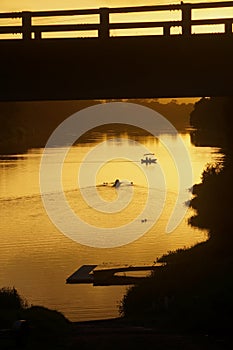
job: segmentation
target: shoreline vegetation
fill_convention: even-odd
[[[152,324],[158,324],[166,329],[189,332],[203,332],[207,334],[212,334],[228,336],[232,331],[233,293],[233,266],[232,245],[233,241],[232,228],[232,208],[233,188],[232,184],[233,172],[233,140],[232,136],[233,128],[233,119],[232,112],[233,98],[209,98],[197,102],[191,115],[191,122],[193,126],[206,133],[212,145],[220,147],[225,156],[221,164],[207,165],[202,175],[202,182],[194,186],[191,207],[196,210],[196,215],[190,218],[189,224],[195,227],[207,229],[209,233],[207,241],[188,249],[180,249],[164,256],[157,261],[166,262],[165,266],[157,272],[152,274],[147,280],[130,288],[122,300],[121,311],[123,316],[132,319],[146,320]],[[218,140],[216,145],[216,135],[221,133],[223,136],[222,141]],[[199,144],[198,134],[196,134],[196,143]],[[211,140],[210,134],[215,135]]]
[[[0,348],[4,350],[23,349],[39,350],[43,347],[44,350],[58,350],[62,349],[73,350],[77,349],[94,350],[105,350],[134,349],[141,346],[147,349],[155,349],[160,350],[169,349],[178,350],[182,349],[189,350],[220,350],[223,346],[228,345],[231,341],[231,332],[227,336],[218,333],[214,334],[204,332],[183,330],[173,325],[164,327],[163,318],[156,324],[151,323],[148,319],[132,319],[120,317],[113,319],[97,320],[93,321],[71,322],[68,320],[59,312],[36,306],[30,306],[22,299],[14,288],[4,288],[0,290]],[[20,328],[15,326],[21,324]]]
[[[61,313],[41,306],[29,306],[27,302],[20,296],[15,288],[0,288],[0,349],[41,349],[41,346],[47,345],[45,349],[63,349],[66,345],[70,330],[70,321],[65,318]]]
[[[31,148],[41,148],[45,146],[49,137],[59,124],[76,112],[88,107],[105,102],[106,101],[55,101],[33,102],[22,102],[0,103],[0,121],[1,125],[0,134],[0,155],[15,154],[21,154],[26,152]],[[138,99],[136,100],[124,100],[124,102],[128,102],[140,104],[155,110],[160,113],[170,121],[179,131],[184,132],[185,128],[189,126],[189,115],[193,108],[193,104],[178,103],[176,99],[165,104],[160,102],[156,99]],[[148,135],[144,130],[131,126],[115,124],[113,125],[109,125],[96,128],[84,134],[77,142],[82,143],[90,143],[95,141],[95,136],[100,136],[104,134],[108,134],[112,137],[114,136],[119,137],[122,133],[127,133],[134,138]],[[108,100],[108,102],[123,102],[118,100]]]

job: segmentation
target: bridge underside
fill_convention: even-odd
[[[162,37],[136,37],[114,38],[102,40],[96,38],[84,39],[47,39],[26,41],[22,40],[5,40],[0,42],[0,101],[60,100],[89,99],[134,98],[220,96],[233,94],[233,35],[203,35],[193,35],[186,38],[180,36]]]

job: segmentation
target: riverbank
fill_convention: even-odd
[[[167,329],[161,329],[159,324],[155,325],[143,324],[143,322],[128,321],[128,320],[117,318],[119,319],[115,319],[95,321],[77,322],[72,324],[72,332],[70,340],[69,349],[98,349],[102,350],[113,349],[133,349],[138,348],[162,350],[166,349],[179,350],[183,349],[188,350],[207,350],[224,349],[222,348],[231,344],[230,335],[197,333],[186,333],[181,331],[177,332]]]
[[[101,350],[135,349],[141,347],[146,349],[167,350],[171,349],[174,350],[221,350],[224,348],[230,348],[233,344],[230,334],[189,333],[167,329],[162,329],[159,324],[155,325],[143,324],[143,322],[130,321],[122,318],[111,319],[70,323],[69,330],[64,333],[57,339],[55,334],[39,333],[34,329],[28,338],[26,344],[21,348],[35,350],[43,348],[45,350],[57,350],[62,349],[73,350],[77,349],[94,350],[92,349]],[[15,343],[13,336],[8,331],[4,336],[0,334],[0,348],[3,350],[12,350],[20,348]]]
[[[144,319],[129,319],[121,317],[112,319],[107,319],[91,321],[75,322],[69,322],[63,315],[58,312],[35,306],[28,308],[23,302],[15,290],[7,289],[1,291],[1,302],[5,298],[4,305],[8,299],[8,306],[11,305],[11,309],[5,310],[5,317],[2,317],[4,309],[1,304],[1,315],[0,346],[1,350],[28,349],[38,350],[42,348],[45,350],[60,350],[65,349],[69,350],[82,349],[88,350],[127,349],[135,349],[141,347],[148,349],[164,350],[165,349],[179,350],[183,349],[188,350],[218,350],[230,347],[232,345],[232,339],[229,333],[194,331],[189,331],[179,328],[175,325],[164,325],[160,317],[152,321]],[[23,333],[22,338],[16,338],[16,334],[12,326],[17,317],[23,318],[27,321],[29,326],[27,334]],[[3,320],[5,319],[4,323],[8,328],[3,329]],[[17,343],[17,339],[21,339],[21,344]],[[18,307],[15,301],[19,301]],[[10,322],[6,322],[7,318]]]

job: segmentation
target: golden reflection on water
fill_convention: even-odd
[[[151,264],[160,256],[170,250],[192,245],[207,238],[204,232],[187,226],[187,218],[193,214],[190,210],[175,231],[170,234],[165,233],[167,222],[177,197],[177,172],[169,154],[160,142],[148,138],[140,141],[145,143],[147,148],[154,153],[165,173],[167,186],[167,193],[166,204],[158,221],[152,229],[139,239],[127,245],[121,247],[108,249],[100,249],[87,247],[74,242],[60,232],[49,219],[42,204],[39,192],[39,167],[42,150],[32,150],[21,159],[13,159],[9,161],[0,160],[0,200],[1,210],[0,233],[0,286],[15,286],[23,296],[27,298],[30,303],[42,305],[60,310],[68,317],[73,320],[84,320],[118,316],[118,303],[122,297],[127,287],[93,287],[89,285],[66,285],[64,280],[82,264],[97,264],[106,266],[117,265]],[[111,221],[105,213],[93,215],[92,211],[81,197],[77,179],[80,163],[85,156],[96,144],[92,143],[72,148],[67,156],[63,171],[63,186],[70,205],[83,219],[99,225],[123,225],[140,211],[146,198],[146,180],[137,165],[132,162],[109,162],[101,166],[97,173],[96,180],[97,185],[115,180],[116,173],[122,175],[118,178],[126,178],[134,182],[134,197],[132,202],[125,210],[124,214],[111,214]],[[206,163],[213,161],[218,157],[214,149],[195,147],[190,144],[190,134],[183,134],[182,138],[189,151],[192,162],[194,175],[194,183],[199,182],[201,173]],[[105,200],[110,201],[114,200],[116,195],[115,189],[111,187],[99,187],[98,192]],[[176,138],[170,138],[170,142],[176,147]],[[155,191],[157,200],[159,200],[159,187]],[[153,168],[147,167],[148,172]],[[60,150],[53,150],[55,154]],[[51,171],[53,166],[51,157]]]

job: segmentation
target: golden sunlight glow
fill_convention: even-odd
[[[101,212],[101,210],[103,203],[97,203],[97,209],[90,208],[82,194],[88,193],[91,184],[87,172],[86,179],[86,188],[83,193],[79,187],[78,178],[80,170],[80,165],[83,160],[85,163],[85,157],[90,150],[90,147],[81,147],[82,152],[75,147],[69,150],[63,168],[63,186],[64,190],[67,190],[67,185],[65,184],[69,183],[69,190],[72,187],[75,191],[68,190],[66,194],[66,197],[72,209],[81,219],[90,224],[100,227],[116,227],[116,222],[120,226],[128,223],[142,212],[144,206],[147,198],[147,181],[141,169],[133,162],[129,161],[126,159],[119,159],[117,158],[107,162],[101,166],[96,175],[96,188],[99,195],[102,200],[109,202],[115,201],[118,196],[116,189],[111,186],[117,177],[123,181],[126,180],[135,184],[140,185],[140,188],[133,186],[134,193],[132,199],[127,207],[122,211],[111,214]],[[139,203],[137,193],[141,188],[142,186],[144,190],[140,197],[140,201]],[[95,168],[95,164],[89,164],[89,170],[91,171]],[[101,185],[106,182],[109,183],[107,187]]]
[[[192,26],[192,34],[210,33],[223,33],[225,32],[225,28],[224,24],[219,24],[217,25],[202,25]]]
[[[118,29],[110,30],[110,36],[132,36],[151,35],[163,35],[163,28],[161,27],[159,28],[142,28],[136,29],[138,28],[126,29]]]
[[[140,184],[140,186],[147,187],[147,181],[145,177],[145,175],[137,164],[130,160],[124,159],[114,159],[110,162],[108,162],[101,167],[98,172],[96,178],[96,183],[98,184],[102,184],[102,183],[107,181],[108,182],[115,181],[116,178],[119,178],[123,180],[127,180],[136,184]]]
[[[106,317],[106,309],[111,317],[118,317],[117,310],[109,312],[114,303],[121,298],[122,287],[92,288],[88,285],[80,285],[80,293],[77,299],[77,288],[68,288],[65,282],[66,277],[83,264],[116,265],[152,264],[159,257],[169,251],[193,245],[206,239],[206,233],[200,230],[194,229],[187,225],[187,217],[193,214],[191,210],[172,234],[166,234],[165,229],[177,196],[176,189],[178,180],[175,167],[171,158],[163,145],[152,138],[145,137],[138,140],[154,154],[164,171],[168,188],[166,201],[162,214],[154,227],[140,238],[130,244],[115,249],[101,249],[84,246],[73,241],[61,233],[50,220],[42,204],[39,187],[39,173],[42,150],[34,149],[19,157],[13,157],[10,161],[0,160],[1,171],[0,184],[1,211],[0,232],[0,262],[2,267],[0,278],[0,285],[14,285],[27,300],[34,305],[38,303],[50,308],[55,308],[61,311],[72,320],[77,321],[90,319],[92,315],[88,309],[94,309],[97,316]],[[77,177],[81,162],[84,158],[98,143],[81,143],[70,149],[64,164],[62,181],[67,200],[72,208],[84,221],[95,224],[100,227],[124,225],[132,218],[132,211],[135,216],[140,212],[146,199],[147,193],[145,181],[136,164],[132,163],[121,163],[121,167],[116,166],[116,162],[109,162],[102,166],[97,173],[96,185],[106,181],[114,181],[116,176],[127,178],[135,182],[133,202],[124,211],[125,216],[96,214],[81,197],[78,187]],[[181,135],[191,158],[194,174],[193,183],[200,182],[200,176],[206,163],[215,162],[218,156],[215,149],[207,147],[194,147],[190,142],[190,134]],[[99,187],[99,195],[106,200],[114,200],[116,195],[115,189],[111,187]],[[52,149],[47,181],[53,181],[53,170],[55,165],[56,155],[59,149]],[[159,200],[160,190],[155,190],[155,201]],[[177,148],[176,137],[169,140]],[[103,305],[103,300],[105,308],[102,314],[100,309]],[[87,313],[82,305],[88,305]],[[92,194],[94,188],[86,189]],[[149,167],[145,168],[145,172],[153,169]],[[139,225],[146,225],[139,220]],[[72,303],[73,310],[70,306],[70,299]],[[93,228],[93,238],[96,232]],[[137,153],[140,159],[141,155]]]
[[[205,9],[196,9],[192,10],[192,19],[194,20],[201,19],[205,19],[224,18],[233,18],[233,7],[225,8],[223,8],[219,7],[221,8]],[[205,2],[204,0],[203,2]]]
[[[74,147],[68,153],[63,168],[63,186],[68,201],[74,212],[78,214],[82,220],[98,227],[112,227],[124,225],[141,213],[146,202],[148,190],[148,186],[147,179],[145,175],[148,172],[155,172],[155,188],[159,191],[164,191],[163,184],[159,182],[157,174],[158,167],[161,167],[166,185],[166,191],[170,191],[175,194],[172,200],[175,204],[176,198],[179,188],[179,180],[176,166],[172,158],[164,144],[173,144],[173,147],[178,147],[178,142],[176,145],[176,137],[169,135],[163,137],[163,143],[152,137],[141,138],[141,141],[150,152],[154,153],[158,161],[158,165],[150,167],[144,166],[144,173],[139,166],[141,160],[142,154],[138,154],[138,148],[135,146],[134,156],[133,160],[115,158],[104,163],[105,156],[107,159],[111,154],[110,148],[114,146],[117,153],[117,147],[123,147],[119,144],[110,144],[105,147],[105,154],[103,154],[103,165],[101,164],[96,176],[96,181],[95,185],[100,198],[105,201],[110,202],[115,201],[117,197],[116,189],[111,186],[117,177],[122,181],[128,180],[134,184],[133,189],[134,193],[132,199],[128,205],[124,210],[111,214],[101,213],[101,206],[103,203],[98,204],[97,209],[91,208],[85,200],[83,193],[79,187],[78,178],[80,170],[80,165],[83,160],[85,164],[85,157],[90,150],[89,145],[80,148]],[[96,165],[89,164],[86,173],[85,185],[87,189],[84,192],[89,190],[93,186],[88,175],[96,169]],[[102,184],[109,183],[106,187]],[[171,197],[169,204],[171,206]]]
[[[169,20],[170,21],[176,21],[181,20],[181,11],[153,11],[149,12],[143,12],[139,13],[135,12],[129,13],[125,13],[115,14],[117,13],[110,14],[110,22],[113,23],[122,23],[128,22],[126,23],[137,22],[148,22],[165,21]]]
[[[98,32],[96,31],[70,31],[64,32],[60,31],[62,32],[55,32],[57,33],[52,32],[46,33],[42,33],[42,38],[55,38],[53,37],[60,38],[83,38],[98,37]]]
[[[43,17],[36,17],[32,19],[32,24],[35,25],[39,25],[58,24],[81,24],[88,23],[90,24],[99,23],[99,15],[95,14],[97,15],[84,15],[64,16],[59,16],[53,17],[49,16]]]

